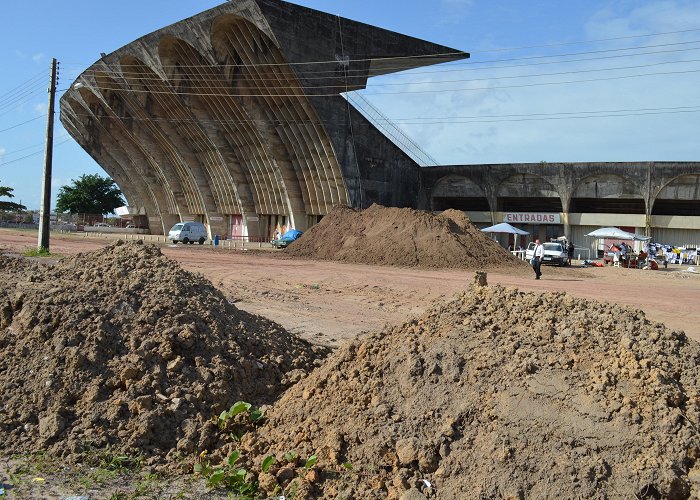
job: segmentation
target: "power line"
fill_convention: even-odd
[[[23,125],[37,120],[46,117],[46,115],[42,115],[26,121],[4,129],[0,129],[0,133],[14,129]]]
[[[7,157],[15,155],[19,153],[27,150],[36,149],[40,150],[39,153],[43,152],[46,143],[42,142],[43,143],[38,143],[18,149],[15,149],[10,151],[6,151],[3,155],[3,157]],[[57,140],[67,139],[66,138],[70,139],[72,137],[68,134],[64,134],[57,138]]]
[[[576,59],[572,61],[540,61],[544,59],[588,55],[627,51],[674,46],[698,44],[700,40],[679,42],[602,50],[548,55],[531,56],[483,61],[472,60],[448,63],[450,69],[455,66],[468,66],[489,64],[503,62],[526,61],[538,60],[539,62],[506,67],[520,67],[530,65],[553,64],[594,60],[618,57],[634,57],[640,55],[652,55],[656,53],[662,53],[693,50],[698,50],[700,47],[651,52],[646,52],[638,54],[618,54],[614,56],[608,56],[597,58]],[[125,71],[92,69],[88,68],[81,75],[94,77],[111,74],[123,78],[134,80],[160,78],[154,71]],[[177,65],[178,72],[176,76],[201,76],[197,73],[185,72],[181,68],[207,68],[216,70],[231,67],[227,65],[183,65]],[[302,76],[305,80],[313,78],[309,75],[328,75],[317,78],[339,77],[341,70],[334,69],[331,70],[305,71]],[[343,74],[346,70],[349,76],[355,73],[365,76],[367,70],[363,68],[359,69],[342,68]],[[265,63],[238,65],[244,67],[258,68],[270,65]],[[270,76],[272,80],[279,80],[280,73],[256,73],[265,76]],[[147,67],[145,63],[137,65],[120,65],[120,68],[131,67]],[[332,60],[324,63],[338,65],[338,60]],[[398,66],[393,68],[384,66],[388,69],[407,69],[403,66]],[[480,70],[484,68],[469,68],[469,70]],[[292,66],[296,63],[287,63],[285,65]],[[172,66],[161,66],[161,68],[168,68]],[[237,77],[236,82],[242,79]],[[274,63],[278,66],[282,63]]]
[[[700,47],[690,47],[692,48],[674,49],[639,53],[631,55],[627,54],[619,54],[588,58],[582,58],[559,61],[542,61],[529,63],[498,66],[492,66],[487,68],[475,67],[451,69],[458,64],[451,64],[447,67],[426,71],[416,71],[412,70],[407,72],[394,74],[392,78],[404,78],[419,75],[445,73],[458,73],[472,71],[479,71],[499,69],[505,69],[558,64],[567,64],[577,62],[586,62],[651,55],[665,54],[679,52],[687,52],[700,50]],[[155,79],[162,81],[159,76],[152,72],[124,73],[111,70],[94,70],[92,77],[106,77],[116,76],[120,79],[149,81]],[[337,75],[337,71],[319,71],[314,74],[326,74],[326,76],[309,76],[306,72],[303,77],[303,81],[314,80],[327,80]],[[218,77],[204,78],[199,73],[179,73],[175,76],[196,76],[199,81],[221,83],[223,76]],[[263,76],[255,77],[243,77],[237,76],[235,80],[237,82],[252,80],[259,81],[279,81],[281,75],[268,78]],[[85,77],[90,75],[90,69],[84,73]],[[364,72],[364,70],[353,70],[357,72]],[[151,75],[138,77],[133,75]],[[276,75],[271,72],[266,75]]]
[[[700,28],[689,29],[636,35],[588,40],[579,41],[561,42],[547,44],[483,50],[469,53],[472,57],[475,53],[484,53],[495,52],[514,51],[537,48],[547,48],[561,46],[588,44],[621,40],[625,40],[658,36],[696,32],[700,31]],[[455,52],[439,53],[389,57],[375,58],[353,59],[348,60],[347,62],[356,62],[379,61],[422,58],[443,57],[469,54],[460,50]],[[264,66],[291,65],[326,64],[338,64],[338,60],[326,60],[322,61],[316,61],[292,63],[273,63],[261,64]],[[86,67],[84,63],[68,63],[63,65],[64,69],[72,66],[76,68]],[[233,64],[229,65],[222,65],[216,67],[244,67],[250,65],[244,64]],[[164,65],[160,67],[167,68],[182,67],[184,65]],[[186,65],[183,67],[210,67],[212,65]],[[140,65],[121,65],[125,67]]]
[[[10,105],[4,106],[0,106],[0,117],[7,116],[26,105],[37,96],[45,93],[37,91],[24,97],[24,98],[15,102]]]
[[[700,72],[700,69],[665,72],[659,72],[631,75],[624,75],[589,79],[573,80],[554,82],[541,82],[512,85],[448,89],[414,90],[408,90],[393,92],[371,92],[366,95],[390,95],[411,94],[453,92],[460,92],[534,87],[541,86],[548,86],[609,81],[656,76],[688,74]],[[320,97],[336,97],[339,93],[290,93],[284,94],[262,93],[219,93],[197,92],[186,92],[170,90],[142,90],[130,88],[126,89],[102,86],[99,90],[107,90],[128,93],[142,93],[160,95],[178,95],[208,97],[282,97],[297,98]],[[464,82],[476,81],[478,80],[464,80]],[[288,87],[300,90],[300,87]],[[489,78],[485,80],[491,80],[497,78]],[[276,90],[273,86],[270,91]],[[259,87],[251,90],[260,90]]]
[[[570,45],[605,42],[657,36],[661,36],[694,32],[700,31],[700,28],[692,28],[694,29],[689,29],[666,32],[636,35],[632,35],[583,41],[559,42],[551,44],[534,45],[517,47],[483,50],[478,52],[493,52],[514,51],[537,48],[545,48]]]
[[[674,64],[695,63],[700,61],[700,59],[689,59],[691,60],[670,61],[666,61],[637,65],[606,68],[597,68],[547,73],[516,75],[496,76],[468,79],[440,80],[377,83],[373,82],[368,86],[375,87],[383,87],[417,85],[436,85],[448,83],[465,83],[481,81],[486,81],[527,78],[537,78],[551,76],[557,76],[577,74],[639,69]],[[346,92],[348,91],[347,83],[337,85],[318,85],[314,86],[298,85],[287,86],[275,85],[270,87],[276,89],[302,89],[306,90],[321,89],[340,89]],[[207,90],[219,90],[226,91],[232,88],[230,86],[222,85],[208,85]],[[199,83],[206,83],[214,81],[219,84],[223,82],[208,79],[194,81],[192,86],[198,86]],[[156,85],[169,85],[172,83],[168,81],[157,80]],[[246,90],[259,90],[267,87],[242,87]],[[149,81],[154,80],[143,78],[139,80]],[[255,84],[255,78],[249,80]]]
[[[38,81],[42,79],[42,73],[38,73],[38,74],[13,88],[8,91],[4,94],[0,96],[0,101],[20,91],[25,87],[29,86],[30,84],[34,84]]]
[[[43,150],[9,161],[0,163],[0,167],[3,167],[23,160],[29,158],[45,153],[44,152]],[[56,146],[53,147],[57,147],[63,144],[72,140],[72,138],[69,138],[65,140],[54,145]]]
[[[526,121],[521,119],[537,120],[552,119],[609,117],[620,116],[633,116],[651,114],[670,114],[696,112],[700,111],[700,104],[696,105],[669,107],[649,108],[602,110],[517,114],[432,117],[388,118],[384,115],[376,121],[389,121],[404,124],[443,124],[458,123],[458,120],[477,120],[488,119],[495,122],[502,121]],[[242,124],[271,125],[289,124],[302,125],[310,123],[321,124],[317,122],[292,120],[239,120],[161,118],[157,117],[149,118],[141,118],[126,116],[103,115],[96,118],[103,118],[122,121],[138,121],[180,123]],[[91,115],[74,112],[73,116],[84,117],[91,117]]]
[[[463,121],[457,120],[428,122],[430,121],[417,121],[419,122],[404,121],[398,122],[404,125],[429,125],[481,123],[492,123],[513,122],[536,121],[562,120],[575,119],[605,118],[614,117],[624,117],[669,114],[674,114],[695,113],[700,112],[700,106],[699,108],[686,110],[631,113],[609,114],[586,115],[582,116],[540,117],[512,119],[484,120],[473,120]]]

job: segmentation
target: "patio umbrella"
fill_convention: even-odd
[[[500,223],[480,230],[483,232],[494,233],[504,233],[520,235],[528,235],[529,233],[525,231],[516,228],[507,223]]]
[[[603,227],[585,235],[599,239],[606,239],[604,238],[613,239],[641,241],[647,241],[651,239],[651,237],[628,232],[615,227]]]

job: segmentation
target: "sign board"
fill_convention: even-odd
[[[557,213],[505,213],[504,215],[503,222],[523,224],[561,224],[561,216]]]
[[[254,222],[259,221],[259,218],[256,214],[255,216],[251,215],[252,216],[247,216],[246,219],[249,222]]]
[[[194,222],[195,219],[194,216],[181,216],[182,222]]]
[[[161,221],[161,217],[155,216],[149,216],[148,218],[149,222],[159,223]]]
[[[223,221],[223,217],[221,216],[213,216],[209,217],[209,220],[213,222],[218,222]]]

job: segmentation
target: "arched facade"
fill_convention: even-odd
[[[464,209],[473,222],[482,227],[505,221],[531,233],[530,239],[546,239],[566,235],[584,249],[583,257],[595,254],[595,241],[584,235],[602,226],[615,226],[649,235],[661,242],[683,245],[700,245],[700,162],[665,162],[603,163],[516,164],[451,166],[422,168],[421,184],[431,193],[432,210],[457,209],[462,201],[459,197],[485,193],[491,211]]]
[[[577,213],[619,213],[646,214],[646,204],[639,185],[619,174],[594,174],[581,179],[576,185],[571,199],[570,212]]]
[[[164,233],[176,222],[191,220],[205,222],[211,234],[267,240],[277,225],[306,229],[339,203],[368,206],[374,202],[411,207],[417,197],[420,174],[414,161],[383,135],[340,96],[342,92],[364,88],[369,77],[469,57],[466,53],[277,0],[242,0],[225,4],[145,36],[102,58],[81,74],[61,100],[61,122],[87,152],[116,180],[135,213],[145,213],[152,234]]]
[[[466,177],[460,176],[446,176],[437,182],[431,193],[431,209],[435,211],[441,211],[450,208],[465,211],[484,211],[488,212],[490,209],[488,198],[484,189],[475,182]]]

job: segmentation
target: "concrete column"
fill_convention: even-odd
[[[215,214],[211,214],[207,216],[209,235],[209,239],[213,239],[215,235],[218,235],[220,239],[224,236],[223,235],[228,233],[228,228],[226,227],[226,223],[228,218],[221,215]]]
[[[180,216],[176,214],[161,214],[162,225],[163,229],[163,234],[167,236],[171,227],[176,224],[180,222]]]

